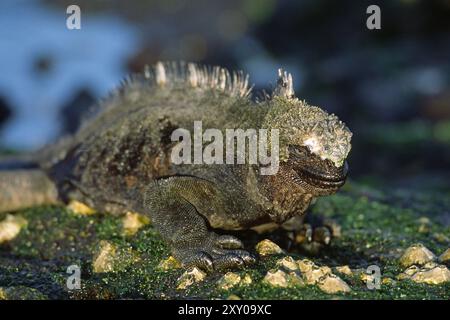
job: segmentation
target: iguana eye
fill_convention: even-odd
[[[299,158],[303,157],[307,155],[309,151],[307,147],[303,146],[299,146],[291,145],[289,147],[289,152],[291,156]]]

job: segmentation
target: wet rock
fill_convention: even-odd
[[[324,292],[330,294],[332,294],[342,292],[350,292],[351,290],[347,283],[337,276],[333,274],[327,274],[327,275],[319,279],[318,283],[317,283],[319,288]]]
[[[246,285],[250,285],[253,281],[250,275],[248,274],[246,274],[242,279],[240,284],[246,286]]]
[[[349,276],[353,275],[353,273],[349,266],[347,265],[343,265],[345,266],[339,266],[335,267],[336,271],[339,273],[344,274]]]
[[[404,267],[408,267],[412,265],[423,265],[435,259],[435,255],[422,244],[419,244],[408,247],[400,259],[400,264]]]
[[[450,281],[450,272],[447,267],[442,265],[439,265],[435,267],[427,270],[428,269],[423,269],[414,274],[410,279],[418,283],[437,284],[445,283],[446,282]]]
[[[119,248],[115,245],[107,241],[102,240],[99,244],[94,256],[92,265],[94,273],[115,272],[123,270],[130,265],[140,260],[138,255],[130,248]]]
[[[361,272],[363,273],[359,273],[360,280],[367,284],[372,283],[373,285],[376,281],[376,275],[374,274],[369,274],[365,272]]]
[[[87,205],[75,200],[71,200],[67,206],[67,209],[71,210],[75,214],[84,216],[91,215],[96,213],[96,211],[88,206]]]
[[[385,277],[387,278],[382,278],[381,284],[382,283],[384,285],[392,285],[392,286],[396,284],[396,281],[393,279],[389,278]]]
[[[123,217],[122,222],[124,234],[128,236],[134,235],[139,229],[146,225],[150,223],[150,219],[148,217],[132,212],[127,212],[125,216]]]
[[[267,239],[261,241],[257,244],[255,248],[259,255],[262,256],[272,255],[281,254],[283,253],[283,251],[278,245],[271,241]]]
[[[172,256],[170,256],[166,259],[161,260],[157,267],[157,269],[163,270],[165,271],[169,270],[178,269],[182,266],[180,262]]]
[[[203,281],[206,277],[206,273],[196,267],[186,271],[178,278],[177,283],[177,289],[179,290],[183,290],[195,283]]]
[[[26,220],[20,216],[16,215],[8,214],[5,219],[0,222],[0,244],[8,241],[12,240],[20,233],[21,229],[27,225],[27,220]]]
[[[0,300],[46,300],[49,298],[36,289],[24,286],[14,286],[12,287],[0,287]]]
[[[287,274],[288,286],[291,287],[295,287],[304,286],[305,284],[305,283],[300,274],[298,271],[292,271]]]
[[[423,217],[419,219],[419,224],[418,231],[419,233],[423,233],[425,234],[430,232],[431,223],[429,219],[427,217]]]
[[[442,265],[438,265],[435,263],[427,263],[424,267],[420,268],[416,266],[411,266],[398,276],[398,279],[401,280],[409,279],[415,282],[420,283],[424,283],[432,285],[444,283],[450,281],[450,271],[446,266]]]
[[[299,268],[302,273],[309,272],[316,266],[311,260],[307,259],[300,259],[302,260],[297,260],[297,263]]]
[[[448,244],[450,241],[450,240],[445,234],[441,233],[434,233],[432,236],[434,240],[435,240],[441,243]]]
[[[332,269],[327,266],[318,266],[311,261],[307,259],[302,259],[304,260],[298,260],[297,263],[299,266],[300,271],[302,272],[303,278],[305,280],[306,284],[315,284],[324,276],[332,274]]]
[[[439,256],[439,261],[445,263],[450,261],[450,249],[449,247],[446,251]]]
[[[218,288],[224,290],[228,290],[237,285],[241,282],[241,276],[238,274],[232,272],[228,272],[220,278],[218,282]]]
[[[278,260],[276,263],[276,265],[285,269],[288,271],[294,271],[299,270],[298,264],[296,262],[292,257],[287,256],[283,258]]]
[[[303,276],[307,284],[314,284],[318,282],[321,277],[332,274],[331,270],[329,267],[323,266],[324,267],[319,267],[315,268],[309,272],[303,273]]]
[[[401,280],[410,279],[412,275],[413,275],[419,271],[421,269],[417,266],[413,265],[414,266],[411,266],[405,270],[397,276],[397,279]]]
[[[281,287],[286,288],[288,285],[288,278],[286,272],[285,272],[281,270],[269,270],[265,276],[263,280],[263,282],[275,287]]]

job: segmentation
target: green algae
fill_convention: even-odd
[[[263,257],[253,267],[235,271],[241,275],[249,274],[252,279],[252,284],[237,286],[225,291],[217,288],[217,281],[221,277],[220,273],[209,274],[204,282],[196,283],[184,290],[176,290],[178,277],[183,273],[182,269],[164,271],[156,268],[160,261],[169,256],[169,249],[151,225],[144,227],[131,237],[123,234],[121,218],[103,214],[84,216],[77,215],[62,207],[39,207],[21,211],[28,224],[14,240],[0,246],[0,288],[23,288],[19,290],[7,289],[15,293],[15,298],[106,299],[130,298],[141,299],[227,298],[232,294],[244,299],[450,299],[450,284],[436,285],[419,284],[408,280],[397,281],[396,277],[402,270],[397,261],[402,252],[413,243],[421,242],[438,255],[447,249],[450,236],[450,226],[442,219],[450,207],[448,194],[405,191],[387,191],[350,181],[342,191],[334,196],[321,198],[312,209],[312,213],[336,220],[342,228],[342,234],[318,255],[309,258],[319,265],[335,266],[348,265],[353,269],[364,269],[373,264],[380,266],[383,278],[395,279],[393,283],[383,284],[379,290],[369,290],[358,274],[350,275],[340,275],[352,288],[352,292],[332,295],[322,292],[317,286],[309,285],[292,288],[275,288],[261,282],[268,270],[275,267],[278,256]],[[140,258],[132,261],[119,271],[95,273],[92,266],[96,248],[103,239],[119,249],[131,248]],[[66,289],[67,269],[71,265],[78,265],[81,269],[81,290],[70,290]],[[276,234],[264,235],[256,239],[253,234],[246,243],[253,249],[255,242],[268,236],[281,245]],[[297,259],[306,257],[301,251],[292,250],[288,253]]]

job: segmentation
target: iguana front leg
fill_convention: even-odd
[[[144,211],[150,215],[153,223],[163,237],[171,246],[172,254],[186,266],[196,266],[208,271],[238,267],[252,263],[256,260],[246,251],[242,250],[244,244],[238,239],[229,235],[219,235],[210,230],[206,218],[198,210],[194,204],[202,203],[202,207],[207,207],[214,199],[208,199],[208,192],[211,188],[211,183],[204,180],[192,177],[172,177],[156,181],[147,189],[144,199]],[[209,209],[214,210],[212,203]]]

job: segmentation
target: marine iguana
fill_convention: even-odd
[[[231,73],[222,67],[210,67],[189,63],[158,63],[141,73],[128,78],[119,89],[97,104],[97,111],[80,128],[77,133],[39,151],[20,163],[3,163],[3,168],[10,168],[0,172],[0,211],[10,211],[34,205],[60,203],[77,200],[99,211],[117,214],[133,211],[149,216],[153,224],[170,247],[174,256],[186,266],[197,266],[205,270],[220,269],[250,264],[255,260],[252,254],[244,250],[242,241],[233,236],[219,233],[214,230],[243,230],[267,223],[281,224],[294,216],[303,217],[311,202],[317,197],[333,194],[345,183],[348,169],[346,159],[351,148],[351,132],[336,116],[296,98],[294,93],[291,75],[280,70],[277,84],[272,94],[255,101],[251,99],[251,89],[248,84],[248,76],[241,72]],[[170,151],[178,144],[170,138],[176,128],[192,128],[193,121],[201,121],[205,127],[223,130],[227,128],[257,128],[279,129],[280,163],[278,172],[274,175],[260,175],[261,165],[247,164],[172,164]],[[327,228],[319,227],[314,230],[309,226],[307,240],[328,243],[331,235]]]

